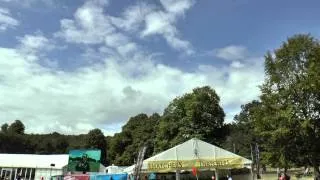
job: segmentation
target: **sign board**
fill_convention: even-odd
[[[181,170],[185,169],[186,170],[191,169],[194,167],[198,169],[209,169],[213,168],[222,169],[237,168],[241,168],[243,167],[243,163],[241,158],[223,158],[219,159],[204,159],[184,160],[174,160],[154,161],[147,161],[148,171],[157,172],[164,172],[176,170]]]
[[[68,152],[70,153],[69,154],[68,171],[75,172],[99,172],[100,166],[101,151],[99,150],[72,150]]]

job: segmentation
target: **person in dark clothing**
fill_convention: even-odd
[[[83,154],[82,158],[77,164],[75,168],[77,172],[78,171],[79,171],[84,173],[89,171],[90,170],[89,161],[88,163],[88,158],[87,154]]]

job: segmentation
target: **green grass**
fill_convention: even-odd
[[[265,174],[262,174],[262,179],[260,180],[277,180],[278,178],[276,173],[274,172],[269,172]],[[294,180],[313,180],[313,176],[304,177],[298,178],[295,176],[296,171],[289,171],[288,174],[292,177],[289,179]],[[252,178],[251,174],[247,174],[245,175],[237,175],[233,176],[233,180],[252,180]],[[256,180],[256,178],[254,179]]]

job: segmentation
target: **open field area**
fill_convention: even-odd
[[[265,174],[263,175],[261,180],[276,180],[278,179],[276,175],[277,174]],[[250,177],[246,175],[236,175],[238,176],[233,176],[233,180],[251,180],[251,177]],[[313,177],[309,177],[297,178],[293,176],[291,176],[291,180],[313,180]]]
[[[292,178],[289,180],[313,180],[313,176],[311,174],[310,176],[298,177],[300,178],[296,177],[297,172],[298,173],[302,173],[304,171],[301,169],[297,169],[293,170],[289,170],[288,173],[288,175]],[[261,180],[276,180],[278,179],[276,171],[270,171],[263,174]],[[237,175],[233,176],[233,179],[236,180],[252,180],[252,178],[251,174],[247,174],[249,175]],[[255,176],[255,180],[256,180],[256,174]]]

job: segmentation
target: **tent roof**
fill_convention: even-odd
[[[214,160],[218,159],[229,158],[241,159],[244,167],[250,167],[252,161],[233,153],[213,145],[205,142],[196,138],[194,138],[187,141],[172,148],[162,152],[154,156],[144,160],[143,163],[142,170],[146,170],[148,166],[148,162],[153,161],[184,161],[202,159]],[[128,171],[133,170],[133,169],[132,165],[131,167],[127,168]]]
[[[145,160],[145,161],[170,160],[183,160],[204,159],[209,159],[228,158],[241,158],[247,161],[246,162],[246,163],[251,164],[251,160],[250,160],[238,155],[221,148],[203,141],[196,138],[193,138],[189,140],[172,148],[162,152],[156,155]]]
[[[51,168],[50,164],[55,164],[55,167],[51,167],[54,169],[62,169],[62,167],[68,164],[68,160],[69,156],[68,154],[56,155],[46,155],[26,154],[0,154],[0,167],[23,167],[28,168]]]

